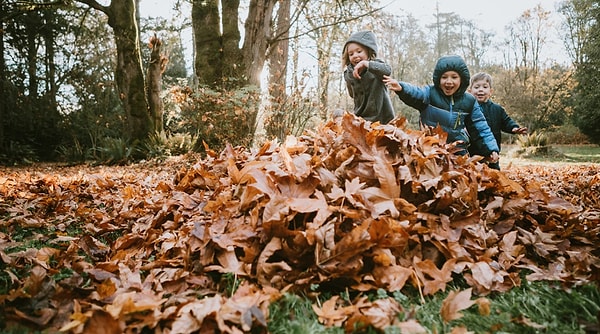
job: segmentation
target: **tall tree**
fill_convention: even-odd
[[[39,157],[48,158],[52,156],[61,135],[56,129],[61,120],[56,96],[58,91],[57,58],[56,50],[57,46],[56,36],[67,24],[67,20],[62,16],[55,14],[51,4],[30,6],[22,2],[3,3],[0,18],[2,25],[2,95],[3,99],[2,124],[2,143],[6,138],[9,143],[27,146]],[[9,70],[4,57],[11,57]]]
[[[552,24],[550,20],[550,12],[546,10],[539,4],[535,7],[524,11],[519,18],[518,18],[508,26],[509,37],[508,38],[509,52],[512,52],[515,67],[518,71],[520,81],[526,83],[530,78],[539,75],[541,64],[541,53],[548,39],[548,35]]]
[[[251,85],[260,86],[260,76],[266,60],[268,49],[272,40],[272,19],[274,15],[273,11],[278,0],[251,0],[249,4],[248,13],[244,26],[244,39],[240,48],[241,35],[238,27],[240,8],[240,0],[219,1],[215,0],[192,0],[192,23],[195,49],[194,70],[199,83],[215,88],[230,88]],[[218,10],[221,3],[222,9]]]
[[[8,13],[8,4],[1,0],[0,5],[0,14],[2,18],[0,20],[0,89],[0,96],[4,96],[8,101],[8,84],[7,75],[6,64],[4,56],[5,52],[5,44],[4,40],[5,30],[5,20],[4,16]],[[5,137],[4,130],[4,121],[6,117],[9,105],[6,101],[0,104],[0,151],[1,153],[4,146]]]
[[[598,88],[600,85],[600,8],[597,3],[589,9],[590,26],[589,35],[587,35],[587,42],[582,49],[582,61],[576,69],[576,77],[578,84],[575,90],[575,104],[574,121],[578,128],[591,139],[593,143],[600,144],[600,91]]]
[[[584,47],[587,43],[590,36],[589,31],[593,22],[592,9],[599,2],[592,0],[567,0],[560,3],[558,7],[558,11],[565,18],[562,22],[563,29],[561,30],[565,47],[574,65],[577,66],[584,61]]]
[[[461,42],[461,35],[459,30],[462,20],[459,15],[452,12],[439,12],[439,6],[436,6],[436,10],[434,14],[435,21],[433,24],[426,26],[432,31],[432,35],[434,38],[434,48],[436,55],[436,59],[446,54],[454,54],[458,53]]]
[[[485,63],[485,55],[491,45],[491,39],[493,34],[477,27],[477,26],[474,22],[466,20],[462,20],[461,25],[461,52],[466,61],[471,71],[479,71]]]
[[[237,54],[237,47],[226,51],[223,43],[223,35],[220,29],[221,21],[221,16],[219,12],[219,0],[210,0],[204,1],[198,0],[192,2],[192,21],[194,44],[194,70],[196,78],[199,84],[215,87],[219,87],[223,85],[222,68],[224,63],[223,54],[227,52],[233,52]],[[224,25],[231,29],[233,25],[228,22],[235,22],[237,27],[237,23],[238,15],[237,10],[227,16],[224,20]],[[229,37],[235,40],[235,33]]]
[[[138,22],[138,8],[139,0],[112,0],[109,5],[105,6],[94,0],[75,0],[87,5],[105,14],[108,18],[108,24],[113,29],[117,51],[117,66],[115,76],[120,97],[126,114],[128,125],[128,137],[133,140],[144,140],[152,133],[154,128],[150,115],[146,96],[144,75],[142,67]]]
[[[270,120],[272,120],[266,128],[268,137],[276,137],[282,140],[289,134],[287,127],[289,114],[283,107],[287,101],[287,94],[286,90],[287,84],[287,73],[288,67],[289,47],[291,4],[291,0],[280,0],[278,8],[275,23],[273,40],[278,42],[271,43],[268,53],[268,67],[269,73],[268,84],[268,88],[270,100]]]

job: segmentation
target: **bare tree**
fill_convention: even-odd
[[[462,54],[466,61],[472,71],[477,71],[483,67],[485,55],[491,46],[491,41],[493,34],[477,27],[477,25],[471,21],[463,20],[461,26],[461,48]]]
[[[510,24],[508,30],[509,34],[508,41],[509,46],[514,58],[521,82],[527,82],[530,77],[539,75],[540,65],[540,55],[543,48],[546,44],[551,25],[550,18],[550,12],[546,10],[538,4],[535,8],[526,10],[517,20]]]
[[[576,67],[584,61],[584,54],[583,49],[589,39],[589,32],[594,21],[593,13],[591,9],[597,1],[587,0],[567,0],[560,3],[558,7],[558,12],[562,14],[564,18],[562,25],[563,39],[565,47],[573,63]]]

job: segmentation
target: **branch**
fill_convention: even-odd
[[[7,21],[13,19],[18,16],[30,12],[45,9],[53,9],[66,6],[68,5],[68,0],[58,0],[52,1],[38,3],[26,1],[18,1],[14,3],[14,10],[11,12],[7,10],[8,13],[0,18],[0,22]]]
[[[278,41],[288,39],[288,40],[307,35],[311,33],[319,30],[323,28],[333,26],[338,24],[351,22],[373,14],[385,8],[385,7],[376,8],[372,10],[353,17],[337,21],[330,23],[317,26],[311,29],[298,34],[297,35],[289,36],[286,38],[281,38],[282,34],[277,35],[270,39],[270,42],[274,41]],[[291,23],[289,28],[288,26],[288,31],[291,26]]]
[[[77,2],[85,4],[92,8],[96,9],[108,15],[110,10],[108,6],[104,6],[99,3],[95,0],[74,0]],[[122,0],[111,0],[114,1],[124,1]]]

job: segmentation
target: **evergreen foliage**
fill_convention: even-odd
[[[593,143],[600,144],[600,39],[600,6],[597,2],[591,9],[593,21],[588,37],[588,41],[583,50],[584,54],[584,60],[578,67],[575,74],[579,84],[575,90],[575,112],[573,116],[574,122],[582,132],[588,136]]]

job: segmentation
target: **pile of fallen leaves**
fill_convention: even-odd
[[[357,297],[350,303],[337,297],[315,303],[313,307],[323,325],[351,328],[358,324],[381,329],[393,325],[415,333],[425,330],[392,298],[370,301],[362,292],[377,290],[398,291],[410,286],[426,296],[442,291],[459,275],[472,287],[449,295],[440,311],[445,322],[460,317],[460,311],[476,303],[485,315],[487,293],[506,291],[521,284],[521,279],[561,281],[565,287],[599,282],[600,175],[598,165],[574,167],[565,171],[527,168],[498,172],[478,163],[477,159],[454,155],[455,146],[445,143],[445,134],[438,129],[428,132],[409,130],[402,119],[393,125],[372,125],[348,114],[301,137],[288,137],[284,143],[268,142],[256,150],[229,147],[218,154],[212,151],[203,159],[161,163],[155,161],[124,167],[41,167],[28,172],[21,169],[3,169],[0,174],[0,266],[11,290],[0,296],[0,304],[6,320],[40,329],[55,329],[76,333],[132,333],[150,329],[159,332],[182,333],[212,331],[235,333],[267,329],[269,305],[287,292],[353,291]],[[14,239],[25,231],[31,231],[26,239]],[[231,276],[239,285],[232,290]]]

